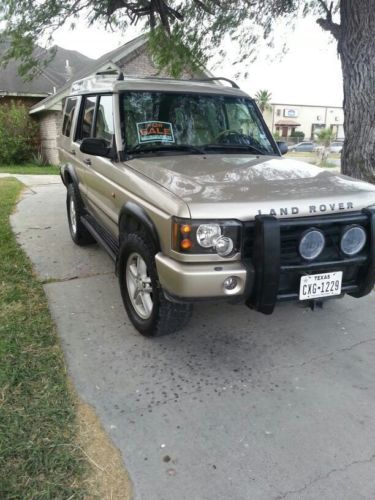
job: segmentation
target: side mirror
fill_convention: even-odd
[[[80,147],[80,151],[87,154],[95,156],[109,157],[111,149],[108,144],[104,139],[96,138],[86,138],[82,140]]]
[[[281,154],[283,155],[287,153],[288,151],[288,145],[287,143],[282,141],[278,141],[277,144],[278,147]]]

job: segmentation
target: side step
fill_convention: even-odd
[[[84,225],[87,229],[92,235],[95,239],[106,251],[112,259],[112,260],[116,262],[119,251],[119,245],[117,240],[90,215],[86,214],[87,215],[81,216],[81,220]]]

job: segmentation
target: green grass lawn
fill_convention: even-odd
[[[77,424],[73,396],[68,387],[68,381],[62,353],[50,315],[42,285],[36,278],[27,257],[17,244],[9,224],[9,218],[23,186],[17,180],[10,178],[0,180],[0,499],[74,499],[86,497],[83,479],[88,467],[86,459],[76,443]]]
[[[28,174],[37,175],[47,174],[49,175],[54,174],[59,175],[59,168],[55,166],[49,166],[51,165],[44,166],[40,166],[32,164],[25,164],[23,165],[0,165],[0,173]]]

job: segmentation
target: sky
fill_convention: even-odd
[[[243,90],[253,95],[260,89],[266,89],[272,93],[272,102],[290,104],[313,104],[335,106],[342,106],[342,76],[340,62],[337,55],[336,44],[332,41],[332,37],[318,26],[313,18],[301,19],[294,31],[282,26],[277,29],[275,39],[276,43],[287,42],[288,52],[283,57],[273,58],[269,51],[261,51],[256,62],[245,66],[249,76],[247,80],[237,80]],[[130,27],[125,34],[107,32],[102,28],[87,28],[81,21],[74,32],[64,28],[57,31],[54,37],[54,43],[67,49],[76,50],[89,57],[96,58],[130,40],[141,33],[141,27]],[[238,68],[234,68],[229,57],[214,70],[214,75],[234,78]],[[232,47],[230,42],[226,42],[226,48],[229,54]]]

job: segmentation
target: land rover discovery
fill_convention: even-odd
[[[130,319],[139,332],[150,337],[173,332],[187,324],[194,302],[223,300],[245,304],[256,311],[270,315],[279,301],[302,301],[308,304],[346,294],[359,298],[369,293],[375,285],[375,186],[298,161],[281,157],[288,150],[285,144],[275,142],[255,102],[233,82],[222,84],[225,79],[186,81],[153,78],[145,79],[120,76],[99,75],[75,82],[65,102],[62,131],[59,144],[62,179],[67,189],[67,213],[71,237],[78,246],[99,242],[114,260],[124,304]]]

